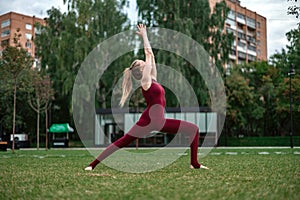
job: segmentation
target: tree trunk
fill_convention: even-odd
[[[15,127],[16,111],[16,101],[17,85],[15,80],[14,91],[14,104],[13,108],[14,106],[13,117],[13,129],[12,133],[13,131],[12,136],[13,134],[12,141],[12,153],[15,153],[15,138],[14,140],[15,136]]]
[[[48,136],[48,110],[46,105],[45,114],[45,119],[46,131],[45,129],[46,133],[46,150],[48,150],[48,139],[49,141]]]
[[[40,114],[39,110],[38,109],[37,116],[37,150],[39,150],[39,128]]]

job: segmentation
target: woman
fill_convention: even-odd
[[[144,136],[153,131],[159,131],[172,134],[175,134],[179,131],[185,134],[189,134],[190,141],[191,159],[190,163],[192,168],[199,168],[208,169],[208,168],[198,163],[197,155],[198,153],[198,135],[199,131],[198,127],[194,124],[184,121],[173,119],[165,119],[164,115],[165,99],[165,92],[162,86],[157,81],[157,74],[154,56],[147,35],[146,28],[143,24],[139,24],[137,34],[142,37],[144,44],[144,50],[146,58],[145,61],[141,60],[135,60],[130,67],[124,70],[124,77],[122,86],[123,94],[119,104],[123,106],[132,88],[131,76],[135,78],[135,79],[140,81],[143,95],[147,103],[147,107],[136,124],[121,138],[109,145],[85,170],[93,170],[96,166],[100,162],[117,150],[126,146],[136,139]]]

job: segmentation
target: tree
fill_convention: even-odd
[[[287,135],[289,131],[290,113],[290,92],[292,93],[293,113],[295,122],[300,120],[300,88],[300,78],[299,74],[297,75],[291,79],[291,92],[290,89],[290,78],[288,77],[285,78],[282,83],[278,86],[277,93],[276,109],[278,118],[278,126],[279,132],[283,135]],[[299,131],[300,128],[299,123],[295,123],[295,125],[294,129],[296,134],[300,132]]]
[[[250,80],[243,76],[241,69],[237,65],[236,68],[232,69],[230,76],[228,76],[226,80],[226,84],[227,90],[226,89],[227,97],[227,126],[228,130],[225,131],[232,136],[245,135],[249,134],[248,129],[249,122],[248,120],[251,109],[253,109],[253,105],[255,101],[253,93],[254,88],[249,85]]]
[[[21,36],[18,29],[14,36],[14,46],[8,46],[3,50],[1,60],[1,65],[0,69],[2,74],[5,81],[5,90],[12,91],[13,95],[13,112],[12,133],[13,137],[12,146],[12,151],[14,154],[15,144],[15,139],[14,141],[15,135],[16,120],[17,96],[17,91],[22,89],[26,89],[26,79],[27,71],[33,66],[33,61],[31,57],[27,53],[27,51],[22,48],[19,42]]]
[[[286,47],[287,50],[283,49],[279,52],[276,53],[270,57],[270,63],[276,68],[280,70],[281,79],[278,83],[277,94],[277,101],[276,107],[278,119],[277,124],[278,122],[278,129],[285,134],[287,129],[286,125],[290,123],[289,116],[290,112],[289,110],[290,102],[288,98],[289,96],[289,74],[293,69],[296,75],[291,77],[291,86],[292,84],[291,90],[293,98],[293,106],[292,108],[294,112],[294,117],[295,121],[299,121],[300,117],[300,113],[298,109],[298,94],[300,93],[298,85],[299,80],[300,66],[300,26],[296,27],[298,28],[293,29],[286,33],[287,38],[289,43]],[[300,129],[299,123],[295,123],[295,130]]]
[[[167,28],[173,30],[183,33],[190,37],[202,45],[211,57],[213,62],[222,73],[224,66],[228,60],[229,53],[233,39],[232,34],[225,33],[224,28],[225,22],[229,9],[224,1],[217,3],[215,9],[211,12],[210,6],[207,0],[192,0],[187,1],[183,0],[177,1],[166,0],[162,1],[150,0],[137,0],[138,12],[140,17],[147,26]],[[178,56],[162,51],[155,51],[158,62],[172,67],[181,72],[185,78],[187,78],[194,89],[200,105],[209,105],[208,92],[205,84],[201,77],[195,77],[196,71],[188,62]],[[178,103],[171,92],[166,89],[167,104],[171,106],[178,106]],[[175,38],[173,42],[177,42]]]
[[[40,136],[39,135],[40,131],[39,126],[40,128],[40,116],[41,112],[45,112],[46,120],[46,149],[48,148],[48,130],[47,132],[48,126],[47,111],[49,108],[51,104],[51,100],[53,100],[54,94],[54,90],[52,89],[51,82],[49,76],[44,76],[40,74],[36,71],[32,71],[32,80],[31,84],[32,84],[33,91],[29,93],[28,98],[28,102],[30,106],[37,114],[37,149],[39,149],[39,140]]]
[[[55,98],[54,105],[59,108],[60,108],[54,116],[58,116],[62,119],[53,119],[56,120],[70,120],[70,112],[71,90],[76,74],[80,64],[77,59],[73,58],[76,50],[75,42],[78,37],[78,29],[75,25],[76,21],[76,17],[75,12],[66,14],[67,13],[61,13],[57,8],[53,8],[47,11],[49,16],[47,19],[47,26],[36,26],[41,30],[41,34],[37,35],[34,40],[37,47],[37,56],[41,58],[41,70],[49,75],[52,81],[55,92]]]
[[[292,5],[294,6],[289,6],[288,9],[287,14],[290,15],[295,15],[296,18],[299,18],[300,12],[300,8],[299,4],[298,6],[296,5]],[[295,1],[293,2],[297,3],[297,0],[287,0],[288,2],[291,1]],[[299,24],[300,26],[300,23],[298,23]]]
[[[41,58],[41,67],[48,72],[53,83],[53,87],[56,93],[54,104],[59,105],[61,111],[60,116],[65,120],[71,118],[71,100],[74,81],[81,64],[91,51],[102,41],[120,32],[129,28],[128,17],[123,13],[122,8],[127,5],[125,0],[120,1],[108,0],[97,0],[93,1],[89,0],[63,0],[68,6],[68,13],[61,13],[58,9],[54,8],[48,11],[47,26],[44,27],[40,26],[41,32],[35,39],[38,50],[38,54]],[[111,102],[109,96],[104,96],[101,94],[110,94],[114,79],[110,77],[106,76],[99,80],[100,92],[98,105],[105,107],[107,102]],[[118,69],[114,71],[113,77],[119,77],[122,73],[121,69],[125,69],[123,65],[118,65]]]
[[[299,70],[300,68],[300,26],[298,26],[298,28],[292,30],[287,33],[286,34],[287,38],[289,42],[289,45],[287,45],[288,53],[288,60],[289,64],[293,65],[292,67]]]
[[[225,34],[224,28],[225,24],[225,21],[230,10],[227,6],[225,1],[223,1],[219,3],[216,3],[215,7],[210,17],[210,33],[209,52],[213,59],[213,61],[222,73],[223,77],[225,72],[224,69],[224,65],[228,63],[229,61],[229,55],[231,48],[232,44],[234,40],[233,34],[228,32]]]
[[[239,66],[242,70],[242,76],[249,80],[249,86],[253,87],[253,94],[254,100],[253,105],[250,105],[250,110],[254,110],[248,114],[248,122],[252,127],[256,125],[257,129],[249,131],[254,135],[264,135],[266,136],[271,135],[275,135],[277,130],[276,125],[276,107],[276,89],[282,79],[280,74],[280,70],[270,65],[266,62],[250,62],[252,63],[244,64]],[[262,112],[256,112],[260,110]]]

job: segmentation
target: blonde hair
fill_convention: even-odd
[[[119,104],[122,108],[127,99],[132,89],[132,85],[131,72],[134,67],[139,66],[135,63],[139,60],[134,60],[136,61],[133,61],[130,67],[125,69],[123,73],[122,91],[122,96]]]

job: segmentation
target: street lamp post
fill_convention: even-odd
[[[290,147],[293,148],[293,115],[292,111],[293,105],[292,90],[292,75],[295,75],[295,71],[292,65],[290,67],[290,72],[288,73],[289,77],[289,85],[290,89],[289,87],[290,97]]]

